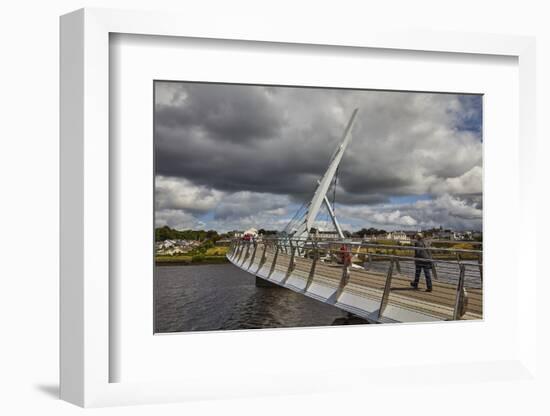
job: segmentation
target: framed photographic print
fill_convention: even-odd
[[[524,318],[533,313],[534,266],[524,263],[529,250],[522,244],[505,263],[497,261],[507,251],[505,218],[515,218],[529,234],[529,185],[525,183],[534,164],[528,145],[533,140],[534,48],[531,38],[469,34],[385,33],[370,29],[359,38],[313,30],[304,37],[293,31],[246,29],[238,34],[228,26],[181,25],[177,15],[86,9],[61,17],[61,242],[61,396],[82,406],[163,402],[215,397],[241,397],[277,393],[311,393],[335,390],[378,389],[398,377],[404,390],[410,383],[445,383],[451,380],[523,380],[532,369],[535,327]],[[411,358],[410,343],[416,351],[430,351]],[[522,285],[518,285],[518,264],[522,264]]]
[[[372,323],[444,321],[462,319],[482,319],[482,95],[233,84],[155,80],[154,84],[155,216],[155,332],[277,328]]]

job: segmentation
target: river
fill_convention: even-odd
[[[155,332],[165,333],[171,332],[206,331],[293,327],[304,327],[366,323],[361,319],[352,317],[342,310],[315,300],[285,288],[274,288],[256,287],[254,276],[241,270],[229,263],[212,265],[162,266],[156,267],[155,284]]]

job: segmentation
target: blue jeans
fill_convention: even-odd
[[[415,273],[414,286],[418,286],[422,269],[424,270],[424,273],[426,281],[427,288],[430,289],[432,288],[431,271],[431,264],[420,263],[416,263],[415,266]]]

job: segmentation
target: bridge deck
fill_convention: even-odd
[[[452,319],[456,296],[456,284],[433,279],[433,292],[424,292],[425,282],[422,275],[418,291],[409,286],[413,276],[407,276],[396,271],[393,275],[386,308],[381,316],[379,312],[386,281],[386,273],[366,270],[362,268],[350,268],[349,280],[343,279],[343,266],[333,263],[316,262],[314,272],[312,273],[313,260],[296,255],[294,259],[294,267],[290,267],[290,255],[281,251],[277,252],[271,246],[265,250],[265,261],[261,261],[264,248],[259,244],[254,258],[250,249],[247,257],[244,248],[229,254],[229,260],[242,269],[268,280],[324,302],[329,303],[375,322],[394,322],[448,320]],[[461,319],[482,319],[482,289],[466,286],[468,297],[467,309]]]

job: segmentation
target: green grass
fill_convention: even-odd
[[[219,246],[217,247],[207,248],[205,255],[208,256],[224,256],[227,254],[229,247],[225,246]]]
[[[189,255],[179,255],[169,256],[157,255],[155,259],[156,264],[162,265],[177,264],[189,264],[187,265],[196,264],[219,264],[228,262],[227,258],[224,256],[198,255],[191,256]]]

